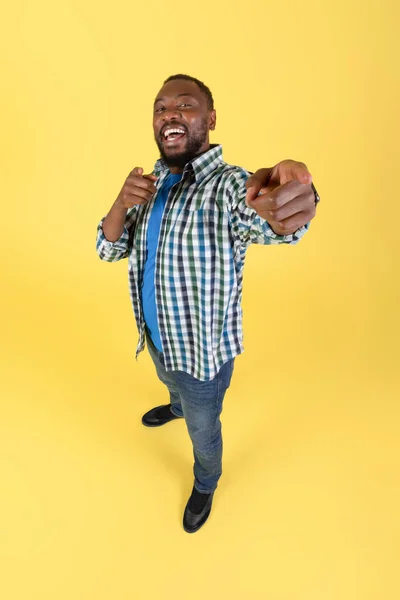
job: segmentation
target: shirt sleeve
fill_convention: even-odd
[[[252,244],[261,244],[265,245],[280,244],[297,244],[309,228],[310,222],[299,228],[293,234],[279,235],[275,233],[268,222],[264,219],[252,208],[247,206],[245,201],[246,193],[246,182],[249,176],[248,172],[244,170],[239,170],[230,176],[228,185],[229,205],[230,217],[233,230],[240,240],[242,246],[246,247]]]
[[[127,211],[123,231],[119,239],[113,242],[108,240],[105,236],[103,229],[103,224],[107,214],[101,219],[97,227],[96,251],[102,261],[115,262],[128,257],[133,237],[133,231],[136,221],[138,212],[137,207],[140,205],[136,205]]]

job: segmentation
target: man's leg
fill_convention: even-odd
[[[163,359],[163,355],[154,345],[148,333],[146,331],[146,337],[148,350],[155,366],[158,378],[166,385],[169,391],[171,408],[170,409],[176,417],[183,417],[183,413],[180,395],[175,381],[174,372],[167,372],[165,369]]]
[[[193,445],[195,486],[199,492],[208,494],[214,492],[222,472],[222,451],[223,447],[220,416],[225,393],[230,384],[234,366],[234,358],[223,365],[215,377],[208,381],[201,381],[182,371],[174,371],[177,388],[180,396],[183,413],[191,440]]]
[[[191,495],[186,505],[183,517],[183,526],[186,532],[193,533],[199,530],[207,520],[211,511],[214,493],[222,472],[222,447],[223,447],[220,416],[225,393],[230,384],[234,366],[234,358],[223,365],[217,375],[210,381],[201,381],[182,371],[175,371],[184,415],[190,437],[193,445],[194,459],[194,472],[195,480]]]

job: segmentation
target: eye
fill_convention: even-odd
[[[156,109],[155,110],[156,114],[158,112],[160,112],[165,109],[164,107],[160,107]]]
[[[193,106],[191,104],[187,103],[181,103],[180,106],[186,106],[188,107]]]

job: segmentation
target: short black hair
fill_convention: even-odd
[[[201,81],[194,77],[184,74],[177,74],[169,77],[164,81],[164,85],[168,82],[173,80],[182,79],[194,82],[200,89],[205,95],[207,99],[207,106],[210,111],[214,109],[214,102],[212,94],[209,88]]]

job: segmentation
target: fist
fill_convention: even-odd
[[[145,204],[152,198],[156,191],[156,186],[153,184],[157,181],[157,177],[153,175],[143,175],[143,168],[136,167],[130,172],[118,196],[117,201],[123,208],[128,209],[132,207],[136,204]]]

